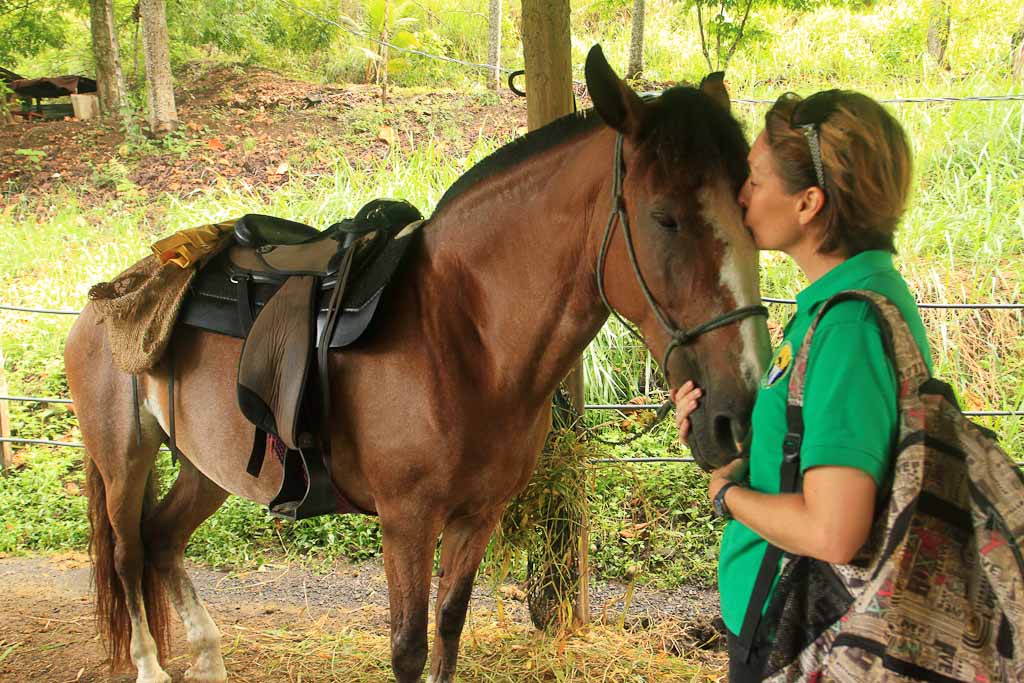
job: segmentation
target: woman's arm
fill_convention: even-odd
[[[803,474],[803,492],[788,494],[766,494],[738,486],[730,488],[725,495],[725,504],[732,516],[769,542],[788,552],[812,557],[834,564],[847,564],[867,540],[873,519],[876,489],[873,477],[853,467],[822,466],[809,469]],[[729,479],[731,464],[713,472],[708,494],[712,499]]]
[[[874,479],[864,471],[852,467],[823,466],[809,468],[803,475],[803,492],[790,494],[766,494],[738,486],[730,488],[725,495],[725,503],[731,515],[763,538],[786,551],[836,564],[847,564],[867,540],[873,519],[876,490]],[[676,421],[680,439],[685,443],[690,429],[688,416],[696,407],[702,392],[689,381],[670,394],[676,405]],[[737,477],[746,466],[746,461],[736,460],[712,473],[708,497],[713,500],[723,485]]]

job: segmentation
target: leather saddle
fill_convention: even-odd
[[[333,487],[328,460],[330,451],[325,424],[331,409],[327,351],[343,348],[355,342],[368,329],[384,291],[416,237],[423,222],[420,212],[404,201],[373,200],[352,217],[320,231],[304,224],[251,213],[235,222],[233,241],[199,271],[179,317],[179,323],[245,340],[238,368],[238,402],[242,413],[257,427],[247,471],[253,476],[260,476],[269,433],[284,446],[283,464],[285,473],[281,489],[270,505],[271,514],[293,520],[324,514],[355,511]]]

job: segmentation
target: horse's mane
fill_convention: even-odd
[[[478,182],[516,165],[533,155],[562,143],[567,142],[604,124],[594,112],[592,108],[561,117],[504,145],[477,163],[451,185],[442,197],[435,209],[435,213]]]
[[[644,144],[656,144],[653,153],[667,174],[684,166],[697,183],[709,182],[714,174],[725,172],[734,192],[738,192],[749,173],[747,158],[749,147],[741,126],[729,111],[696,88],[678,86],[664,91],[654,102],[643,132]]]
[[[646,142],[658,142],[655,153],[660,163],[669,168],[685,162],[697,178],[712,170],[725,169],[737,191],[748,173],[746,158],[749,148],[739,124],[728,112],[694,87],[676,86],[651,99],[654,104],[642,134]],[[522,162],[535,154],[572,140],[603,125],[603,120],[591,109],[566,115],[503,146],[476,164],[452,184],[442,197],[435,210],[435,214],[474,185]]]

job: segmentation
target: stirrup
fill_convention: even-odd
[[[330,473],[325,465],[321,450],[317,447],[314,446],[297,450],[288,450],[285,455],[282,488],[268,506],[271,515],[286,520],[293,521],[326,514],[333,514],[337,512],[337,499]]]

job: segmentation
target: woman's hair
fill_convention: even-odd
[[[895,252],[894,235],[907,203],[912,171],[911,153],[904,131],[892,115],[870,97],[851,91],[833,91],[812,97],[829,99],[822,108],[817,102],[820,121],[807,121],[812,106],[809,97],[807,107],[798,106],[805,101],[790,92],[781,96],[765,116],[767,140],[778,172],[788,192],[794,193],[811,186],[820,186],[805,130],[794,123],[794,110],[798,110],[797,123],[814,123],[819,139],[826,200],[821,213],[825,222],[822,242],[819,248],[820,253],[838,252],[849,258],[863,251],[877,249]]]

